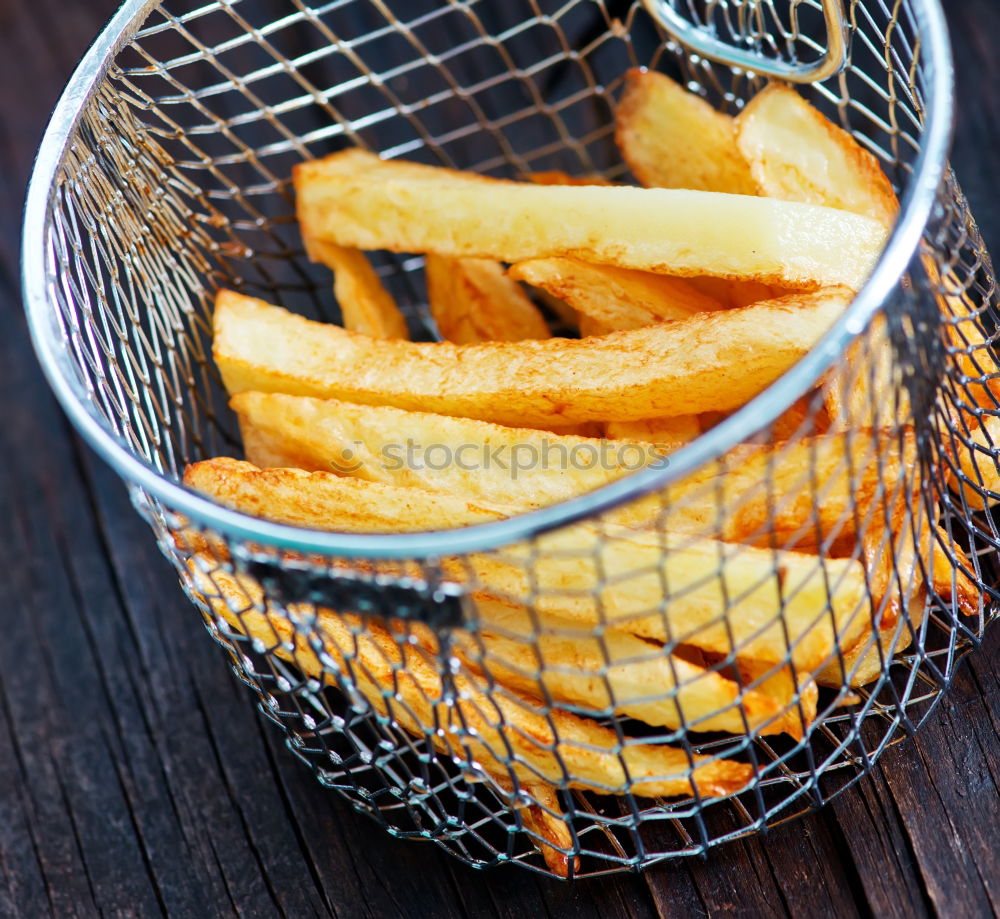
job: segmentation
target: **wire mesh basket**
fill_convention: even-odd
[[[399,836],[430,839],[471,865],[513,862],[564,876],[637,868],[754,832],[824,803],[868,771],[887,745],[917,729],[995,613],[997,525],[991,510],[997,478],[993,269],[947,163],[952,85],[946,34],[937,0],[650,0],[201,0],[128,0],[86,58],[54,116],[29,195],[24,244],[27,312],[48,378],[77,427],[127,481],[135,504],[234,668],[318,779]],[[659,465],[541,510],[469,529],[393,535],[320,533],[267,522],[215,505],[179,484],[186,463],[242,450],[211,356],[211,299],[220,286],[245,291],[317,319],[337,320],[327,274],[304,257],[289,182],[294,163],[348,146],[511,178],[550,168],[627,178],[613,139],[612,112],[630,66],[666,71],[721,109],[736,113],[770,75],[800,83],[813,103],[878,157],[903,200],[900,219],[872,277],[823,342],[776,384]],[[379,253],[377,265],[417,337],[431,339],[420,257]],[[641,508],[655,523],[638,543],[619,524]],[[730,695],[707,710],[700,701],[709,683]],[[877,377],[889,398],[855,398]],[[705,540],[685,523],[708,507]],[[626,640],[615,624],[639,617],[644,627]],[[959,603],[960,582],[974,582],[977,603]],[[805,495],[806,513],[775,496]],[[738,520],[743,542],[725,541]],[[558,653],[572,639],[576,659]]]

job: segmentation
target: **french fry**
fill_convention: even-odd
[[[574,847],[573,835],[563,812],[556,789],[545,783],[536,783],[523,788],[529,797],[539,803],[528,803],[521,800],[522,795],[515,798],[514,805],[520,813],[523,826],[536,848],[542,855],[547,867],[558,877],[568,877],[579,870],[580,862],[578,857],[569,857]],[[514,796],[514,785],[509,779],[491,775],[492,781],[510,796]]]
[[[666,320],[684,319],[695,313],[722,309],[722,304],[702,294],[682,279],[566,258],[550,258],[524,261],[513,265],[508,273],[510,277],[538,287],[563,300],[576,310],[597,320],[604,328],[614,331],[636,329]]]
[[[984,510],[1000,503],[1000,469],[998,465],[1000,454],[1000,416],[986,414],[978,415],[958,410],[953,410],[949,413],[955,430],[954,434],[945,426],[941,433],[943,447],[952,458],[957,468],[948,468],[949,483],[954,491],[960,494],[971,511]]]
[[[607,793],[623,793],[627,788],[639,796],[720,796],[736,792],[752,778],[752,767],[729,760],[693,756],[670,746],[619,742],[617,733],[594,722],[554,708],[546,717],[525,700],[510,691],[486,693],[465,674],[453,674],[454,693],[446,693],[438,667],[418,648],[398,644],[380,623],[325,611],[317,624],[323,648],[374,709],[414,735],[428,738],[437,748],[459,761],[502,776],[512,774],[529,787],[540,782]],[[257,637],[309,675],[319,679],[330,679],[313,650],[282,613],[269,609],[257,582],[216,570],[209,578],[192,562],[190,566],[196,588],[217,616],[242,633]]]
[[[895,361],[884,318],[876,315],[866,335],[849,346],[839,366],[830,378],[824,396],[824,400],[830,430],[839,431],[891,427],[898,419],[907,417],[909,411],[906,390],[901,384],[900,371]]]
[[[750,166],[760,194],[773,198],[838,208],[875,219],[887,228],[893,225],[899,207],[896,196],[878,161],[843,130],[830,122],[792,89],[775,83],[756,96],[737,119],[739,147]],[[895,381],[895,367],[883,317],[877,317],[868,336],[871,357],[863,339],[849,348],[841,371],[835,374],[827,393],[827,410],[833,430],[879,426],[893,422],[891,417],[879,419],[877,414],[893,412],[893,393],[900,390]],[[845,369],[855,364],[863,372],[852,376]],[[873,370],[870,377],[864,372],[869,359]]]
[[[1000,411],[1000,364],[996,359],[995,345],[985,331],[983,321],[990,321],[983,314],[986,310],[975,305],[969,293],[950,270],[943,277],[932,257],[924,256],[922,260],[932,289],[937,291],[937,297],[943,320],[942,327],[947,345],[962,376],[968,380],[961,388],[972,405],[990,412]]]
[[[881,676],[887,661],[910,644],[925,615],[925,585],[919,569],[912,520],[901,520],[895,523],[896,528],[888,532],[874,521],[863,538],[866,567],[869,573],[870,611],[864,618],[876,617],[874,629],[870,620],[856,642],[841,644],[841,653],[833,657],[817,674],[816,680],[823,686],[860,688]],[[929,547],[925,538],[920,540],[921,544]]]
[[[248,460],[262,467],[296,467],[310,471],[328,471],[390,485],[453,493],[522,511],[547,505],[602,486],[637,468],[661,462],[666,452],[656,444],[612,441],[519,428],[512,428],[472,420],[385,407],[273,394],[250,392],[234,396],[230,404],[239,417]]]
[[[964,550],[952,539],[944,528],[939,525],[935,525],[930,528],[933,535],[929,535],[922,544],[925,548],[925,557],[928,553],[931,557],[929,578],[936,593],[940,596],[955,603],[960,611],[967,616],[976,616],[980,611],[984,598],[982,593],[967,572],[975,573],[975,569]]]
[[[311,259],[324,264],[335,273],[334,294],[341,309],[344,328],[380,339],[408,339],[409,335],[404,317],[367,259],[362,252],[321,241],[306,238],[306,249]]]
[[[786,712],[772,696],[749,689],[742,695],[738,683],[665,651],[663,647],[611,628],[598,637],[575,623],[553,617],[538,617],[538,628],[527,611],[489,598],[477,598],[477,611],[482,631],[476,639],[464,632],[454,633],[455,651],[468,666],[525,695],[591,709],[597,715],[612,712],[635,718],[648,724],[676,729],[684,725],[695,731],[722,731],[741,735],[748,729],[767,735],[795,729],[794,721],[785,719]]]
[[[313,471],[332,471],[388,485],[448,493],[449,497],[522,511],[546,506],[604,485],[635,469],[663,462],[672,447],[659,441],[597,440],[509,427],[428,413],[274,394],[244,393],[231,400],[241,422],[248,459],[260,466],[294,466]],[[673,531],[720,538],[726,541],[794,545],[802,549],[854,534],[854,503],[875,492],[881,475],[893,482],[917,461],[911,432],[898,439],[857,433],[804,438],[789,444],[743,445],[652,496],[621,507],[607,518],[625,526],[661,525]],[[442,456],[434,460],[424,449],[429,444]]]
[[[412,532],[468,526],[503,519],[510,515],[510,510],[484,506],[457,496],[425,493],[321,472],[312,473],[292,468],[263,469],[238,460],[221,457],[188,466],[184,477],[185,485],[213,496],[219,502],[249,513],[278,520],[288,524],[317,527],[329,520],[328,528],[357,532]],[[432,516],[422,519],[423,510]]]
[[[380,341],[300,317],[255,299],[224,290],[216,297],[213,355],[229,392],[275,391],[471,417],[502,423],[539,426],[594,421],[626,421],[737,408],[771,384],[807,352],[840,315],[852,295],[846,288],[836,288],[732,310],[693,315],[685,320],[583,340],[558,339],[466,345]]]
[[[984,329],[980,311],[953,273],[941,274],[932,258],[925,255],[922,259],[931,288],[937,290],[937,297],[942,316],[942,332],[953,362],[963,380],[958,391],[960,400],[967,403],[952,406],[948,412],[955,434],[942,424],[941,435],[944,448],[962,472],[948,469],[949,483],[954,491],[962,495],[970,509],[983,510],[1000,501],[1000,467],[995,455],[1000,439],[1000,367],[995,355],[995,347]]]
[[[757,660],[781,663],[790,656],[799,668],[814,669],[832,652],[836,642],[850,647],[864,628],[864,617],[857,614],[866,594],[863,572],[857,561],[819,558],[789,551],[773,551],[691,537],[646,533],[608,525],[577,524],[538,538],[530,545],[514,545],[497,554],[472,555],[462,560],[442,560],[442,571],[459,582],[473,581],[494,598],[517,604],[532,596],[539,611],[590,625],[611,624],[655,641],[685,643],[726,655],[736,649]],[[380,532],[391,522],[396,532],[419,531],[476,522],[480,514],[502,515],[504,508],[483,508],[457,497],[354,480],[357,489],[338,491],[344,481],[328,473],[304,473],[298,470],[260,470],[248,463],[218,458],[189,466],[184,482],[230,508],[281,522],[341,532]]]
[[[764,663],[738,656],[734,665],[745,692],[751,692],[768,699],[783,712],[782,725],[788,735],[800,740],[816,718],[818,704],[818,687],[810,673],[793,675],[791,667]]]
[[[890,228],[895,221],[899,207],[895,193],[878,160],[845,131],[828,120],[791,88],[773,83],[753,99],[736,119],[738,147],[749,166],[758,192],[771,198],[824,205],[867,216]]]
[[[739,148],[748,163],[760,194],[777,199],[829,206],[869,217],[890,229],[898,212],[898,200],[877,159],[841,128],[833,124],[790,88],[775,83],[757,95],[736,119]],[[870,355],[864,339],[849,347],[841,372],[836,373],[827,391],[826,406],[832,430],[890,425],[894,419],[877,416],[893,412],[894,391],[905,397],[896,383],[895,365],[883,318],[877,316],[867,337]],[[855,364],[863,373],[852,376],[845,369]],[[869,378],[864,362],[870,361],[872,372]]]
[[[679,276],[705,275],[754,280],[791,287],[846,286],[857,290],[869,274],[886,240],[886,229],[875,220],[829,208],[753,197],[686,190],[585,186],[544,186],[494,179],[409,163],[383,161],[362,151],[354,150],[298,165],[294,173],[299,217],[305,235],[346,246],[408,252],[434,252],[443,256],[490,258],[513,262],[545,257],[568,257]]]
[[[444,340],[460,344],[494,341],[514,341],[549,338],[551,334],[548,326],[541,314],[516,281],[508,277],[500,263],[489,259],[453,259],[429,253],[426,258],[427,289],[431,313]]]
[[[624,94],[616,110],[616,142],[631,170],[643,185],[651,187],[696,189],[750,195],[756,191],[748,166],[737,147],[733,119],[717,111],[703,99],[684,89],[664,74],[632,68],[627,74]]]

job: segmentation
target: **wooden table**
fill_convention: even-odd
[[[263,916],[576,917],[716,916],[976,916],[997,912],[1000,901],[1000,681],[994,667],[1000,633],[962,668],[953,689],[919,736],[886,752],[874,774],[821,812],[698,860],[624,877],[561,885],[515,869],[474,873],[431,846],[395,841],[318,785],[262,720],[199,623],[115,477],[81,444],[50,395],[29,345],[20,305],[18,255],[22,193],[45,120],[74,64],[115,5],[115,0],[0,0],[0,350],[0,552],[7,582],[0,618],[0,916],[81,915]],[[1000,246],[1000,54],[1000,5],[994,0],[949,0],[960,98],[954,163],[989,243]]]

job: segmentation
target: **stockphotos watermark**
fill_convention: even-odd
[[[491,471],[509,475],[515,481],[522,474],[537,471],[585,471],[599,469],[612,472],[630,472],[645,468],[664,468],[668,462],[669,447],[664,444],[627,443],[609,440],[591,440],[569,444],[560,440],[542,437],[540,441],[492,444],[488,442],[471,442],[459,444],[439,443],[423,444],[412,439],[386,443],[374,451],[362,441],[354,441],[354,447],[345,447],[340,456],[331,460],[332,470],[344,474],[353,474],[365,466],[374,464],[389,472],[405,470],[439,472],[454,468],[467,472]]]

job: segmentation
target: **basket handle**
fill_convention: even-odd
[[[317,572],[314,568],[298,567],[287,561],[280,564],[271,561],[247,560],[240,566],[261,585],[268,599],[284,608],[292,604],[307,603],[344,613],[367,617],[392,618],[416,621],[438,629],[456,628],[462,624],[464,587],[456,583],[408,577],[373,576],[357,572]]]
[[[671,37],[697,55],[730,67],[793,83],[812,83],[826,80],[843,70],[847,62],[847,34],[848,24],[841,0],[821,0],[827,31],[827,48],[824,57],[814,63],[789,63],[762,55],[728,43],[717,37],[708,26],[698,25],[683,17],[676,8],[674,0],[643,0],[643,5],[649,13],[668,33]]]

